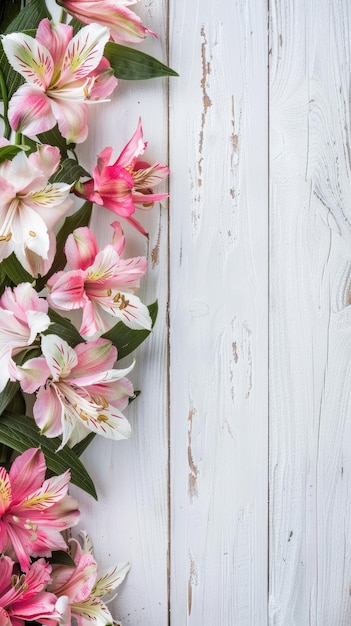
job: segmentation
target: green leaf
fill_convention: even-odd
[[[18,382],[14,382],[8,381],[4,389],[0,394],[0,415],[2,414],[9,404],[13,399],[19,390],[20,386]]]
[[[73,159],[67,158],[62,162],[59,170],[51,177],[50,182],[55,183],[63,182],[68,184],[72,184],[77,181],[82,177],[90,177],[89,173]]]
[[[21,0],[2,0],[0,7],[0,32],[4,32],[7,27],[14,19],[17,16],[21,9]]]
[[[8,160],[12,160],[16,155],[17,154],[22,151],[26,151],[29,149],[28,146],[24,145],[5,145],[7,146],[0,147],[0,163]]]
[[[81,441],[76,444],[72,449],[78,457],[80,457],[96,436],[96,433],[91,432],[90,434]]]
[[[61,441],[58,437],[50,439],[40,434],[33,418],[27,416],[11,414],[6,412],[0,417],[0,442],[8,446],[21,453],[32,447],[39,447],[44,454],[47,466],[56,476],[70,469],[71,473],[71,482],[85,491],[97,500],[97,495],[93,482],[82,463],[72,449],[66,446],[58,452],[55,452],[61,443]]]
[[[59,550],[61,551],[54,551],[52,552],[52,556],[46,559],[50,564],[62,565],[70,567],[76,567],[76,565],[71,556],[66,552]]]
[[[123,322],[119,322],[110,330],[101,336],[111,341],[116,347],[118,351],[118,359],[121,359],[128,355],[136,349],[149,335],[151,331],[145,330],[133,330],[126,326]],[[148,308],[152,322],[152,329],[155,323],[158,311],[158,303],[156,300],[154,303],[148,306]]]
[[[43,133],[38,134],[38,138],[41,143],[59,147],[63,160],[67,158],[67,150],[75,148],[75,144],[67,144],[66,140],[61,134],[59,130],[57,125],[52,129]]]
[[[109,41],[105,46],[104,55],[109,61],[116,77],[127,80],[140,80],[166,76],[179,76],[176,72],[153,57],[141,51],[118,44]]]
[[[48,279],[56,272],[64,269],[66,262],[66,257],[64,252],[64,248],[68,235],[72,233],[75,228],[89,225],[92,209],[92,202],[86,201],[78,211],[71,216],[67,217],[56,238],[56,254],[52,265],[48,273],[43,277],[37,280],[37,290],[40,291],[45,285]]]
[[[13,252],[11,255],[2,261],[2,265],[4,270],[13,283],[17,285],[23,282],[28,282],[33,283],[34,279],[23,267]]]
[[[41,334],[53,334],[57,335],[65,340],[71,347],[75,347],[77,344],[85,342],[81,336],[78,331],[69,319],[63,317],[50,308],[48,313],[52,323],[46,331]]]
[[[52,19],[51,15],[47,9],[46,4],[43,0],[31,0],[24,9],[23,8],[5,30],[5,34],[7,34],[18,31],[22,31],[30,29],[37,29],[40,21],[45,18]]]

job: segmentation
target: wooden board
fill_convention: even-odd
[[[266,2],[228,2],[224,0],[193,2],[178,0],[170,3],[170,62],[180,73],[180,79],[170,84],[170,164],[171,168],[170,271],[171,543],[171,624],[221,626],[254,624],[265,626],[267,606],[267,542],[268,386],[267,382],[268,302],[268,110]]]
[[[351,189],[350,182],[350,4],[346,2],[313,1],[308,3],[283,1],[272,3],[270,30],[270,140],[271,284],[270,313],[271,326],[270,391],[271,457],[270,470],[271,509],[270,522],[270,624],[283,626],[351,624],[350,517],[349,491],[350,487],[350,369],[351,331],[349,310]]]

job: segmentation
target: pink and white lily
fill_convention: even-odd
[[[45,274],[51,266],[54,257],[56,244],[55,238],[52,234],[52,228],[67,212],[72,207],[73,203],[68,197],[70,190],[70,186],[63,183],[49,183],[48,179],[58,169],[60,162],[60,153],[57,147],[42,144],[36,152],[27,157],[24,152],[18,153],[13,159],[0,163],[0,262],[14,252],[23,267],[32,275]]]
[[[102,598],[112,593],[123,581],[130,568],[128,563],[120,564],[106,571],[99,573],[90,540],[86,533],[80,533],[83,539],[82,548],[77,540],[71,540],[72,550],[72,557],[75,563],[75,568],[59,565],[53,565],[52,582],[47,588],[58,597],[68,597],[68,609],[61,622],[61,626],[70,626],[73,616],[79,626],[91,626],[92,621],[97,626],[106,626],[115,623],[110,612]]]
[[[28,450],[15,459],[8,474],[4,467],[0,467],[0,552],[16,559],[23,571],[28,571],[30,567],[30,557],[51,556],[52,550],[67,550],[66,544],[61,534],[62,531],[76,524],[79,518],[78,505],[67,493],[70,476],[70,472],[45,480],[46,467],[44,455],[39,449],[32,448]]]
[[[46,300],[39,297],[37,293],[29,283],[23,283],[14,288],[7,287],[0,299],[0,391],[2,391],[10,377],[11,371],[12,357],[26,349],[34,343],[38,334],[47,330],[50,324],[50,319],[47,314],[48,310],[48,304]]]
[[[137,129],[117,159],[113,164],[109,164],[111,160],[113,151],[111,147],[107,147],[98,154],[97,164],[93,170],[93,178],[83,183],[78,183],[75,188],[75,192],[80,196],[107,208],[128,221],[142,233],[147,234],[139,222],[132,217],[136,207],[142,209],[150,209],[154,203],[168,197],[167,193],[154,194],[152,189],[169,175],[169,169],[158,162],[151,165],[143,161],[138,160],[139,156],[143,154],[147,146],[143,139],[142,124],[140,118]]]
[[[44,559],[40,559],[30,565],[26,574],[22,574],[15,563],[9,557],[2,555],[0,559],[0,626],[23,626],[28,622],[38,622],[47,626],[55,626],[62,620],[62,612],[58,610],[58,606],[66,607],[67,597],[57,602],[57,597],[52,593],[45,590],[51,579],[51,566]]]
[[[73,27],[61,23],[53,24],[46,18],[40,22],[35,38],[20,32],[12,33],[3,37],[2,44],[9,63],[27,81],[15,93],[10,101],[8,113],[10,125],[15,130],[31,136],[50,130],[57,122],[61,135],[69,142],[83,142],[88,135],[87,112],[87,102],[106,98],[111,94],[117,83],[107,60],[103,58],[104,47],[109,38],[109,28],[94,24],[86,25],[73,37]]]
[[[143,25],[141,19],[127,7],[136,4],[138,0],[59,0],[59,4],[69,13],[75,18],[84,23],[88,24],[95,22],[109,27],[112,40],[118,43],[138,43],[145,38],[147,34],[157,35]]]
[[[62,310],[83,309],[83,314],[80,329],[81,335],[89,337],[106,332],[119,320],[123,321],[127,326],[133,329],[151,329],[151,319],[147,308],[133,292],[139,287],[140,279],[146,272],[147,264],[145,257],[136,257],[124,260],[120,256],[125,241],[121,239],[120,223],[116,222],[112,225],[115,229],[115,236],[113,242],[104,247],[100,252],[93,232],[87,227],[78,228],[68,237],[65,249],[68,264],[73,270],[64,272],[57,272],[49,279],[47,284],[50,290],[47,299],[52,307]]]
[[[133,386],[125,376],[130,372],[134,365],[122,370],[112,369],[117,357],[117,350],[109,341],[102,339],[87,343],[80,343],[73,349],[62,339],[55,335],[44,335],[41,341],[42,357],[27,360],[23,366],[18,366],[13,371],[13,377],[19,381],[23,390],[28,393],[32,393],[39,388],[33,410],[34,418],[42,433],[50,438],[62,435],[62,443],[59,450],[66,444],[72,446],[83,439],[91,432],[116,440],[128,438],[130,434],[130,424],[121,412],[126,407],[133,392]]]

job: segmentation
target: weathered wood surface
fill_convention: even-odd
[[[90,168],[99,149],[112,144],[117,155],[142,115],[150,156],[171,163],[170,210],[158,207],[141,217],[150,233],[149,245],[135,233],[128,251],[149,256],[150,272],[142,287],[145,302],[159,298],[160,314],[153,336],[138,352],[133,379],[142,394],[129,410],[134,435],[129,442],[95,441],[84,458],[95,478],[101,502],[82,498],[82,526],[89,530],[102,565],[130,559],[132,569],[112,609],[126,626],[346,626],[351,624],[351,527],[349,497],[351,473],[351,420],[350,377],[351,187],[350,114],[351,6],[347,0],[270,0],[216,0],[147,0],[136,7],[149,27],[160,33],[160,40],[150,40],[142,47],[180,72],[178,80],[120,84],[112,102],[92,111],[92,129],[84,155]],[[105,210],[92,224],[101,241],[107,242],[111,215]]]
[[[270,378],[270,416],[271,434],[270,457],[270,623],[277,625],[351,625],[351,537],[349,496],[351,472],[350,444],[351,439],[350,370],[351,333],[349,300],[351,235],[350,104],[351,4],[346,1],[313,0],[309,3],[285,1],[272,3],[270,25],[270,213],[271,217]]]

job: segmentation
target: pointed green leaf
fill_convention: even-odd
[[[18,31],[22,31],[30,29],[37,29],[40,21],[45,18],[53,19],[51,15],[47,9],[45,1],[41,0],[31,0],[24,9],[23,8],[5,30],[5,34],[7,34]]]
[[[11,255],[2,261],[2,265],[4,270],[14,284],[17,285],[23,282],[28,282],[33,283],[34,279],[23,267],[13,252]]]
[[[3,0],[0,5],[0,32],[4,32],[9,25],[19,13],[21,9],[21,0],[14,0],[10,1]]]
[[[21,453],[32,447],[39,447],[43,451],[48,469],[52,471],[55,475],[59,475],[68,469],[71,471],[71,482],[79,487],[97,499],[97,495],[93,482],[82,463],[72,449],[66,446],[58,452],[56,451],[61,442],[59,438],[55,438],[49,439],[40,433],[33,418],[26,416],[13,414],[6,412],[0,418],[0,442],[8,446]]]
[[[1,163],[7,160],[12,160],[16,155],[17,154],[22,151],[26,151],[29,149],[28,146],[24,145],[10,145],[12,144],[1,147],[0,148],[0,163]]]
[[[50,182],[56,183],[63,182],[68,184],[72,184],[77,181],[82,177],[90,177],[90,175],[77,161],[73,159],[67,158],[62,162],[60,167],[58,171],[51,177]]]
[[[4,389],[0,394],[0,415],[3,413],[9,404],[13,399],[20,388],[19,383],[15,382],[8,381]]]
[[[41,143],[50,145],[58,147],[61,153],[63,159],[67,159],[67,150],[75,148],[75,144],[67,144],[66,140],[61,134],[59,130],[57,124],[53,129],[39,134],[38,137]]]
[[[76,567],[76,565],[71,556],[66,552],[59,550],[61,551],[54,551],[52,552],[52,556],[46,559],[50,564],[62,565],[70,567]]]
[[[105,46],[104,55],[109,61],[117,78],[128,80],[140,80],[168,76],[179,76],[176,72],[153,57],[139,50],[131,48],[118,44],[109,41]]]
[[[52,322],[47,330],[42,334],[46,335],[49,334],[53,334],[57,335],[65,340],[71,347],[75,347],[77,344],[85,342],[81,336],[78,331],[69,319],[63,317],[55,311],[49,308],[49,316]]]
[[[96,433],[91,432],[90,434],[81,441],[76,444],[72,449],[78,457],[80,457],[96,436]]]
[[[118,351],[118,359],[121,359],[128,355],[136,349],[149,335],[151,331],[145,330],[134,330],[127,327],[123,322],[119,322],[109,331],[101,336],[111,341],[116,347]],[[156,300],[154,303],[148,306],[148,307],[152,322],[152,328],[154,325],[156,320],[158,309],[158,303]]]
[[[92,204],[90,201],[86,201],[78,211],[71,216],[67,217],[56,238],[57,247],[54,261],[48,273],[43,277],[37,280],[37,288],[39,292],[45,285],[48,279],[56,272],[64,269],[66,262],[66,257],[64,253],[64,247],[68,236],[76,228],[89,225],[92,209]]]

